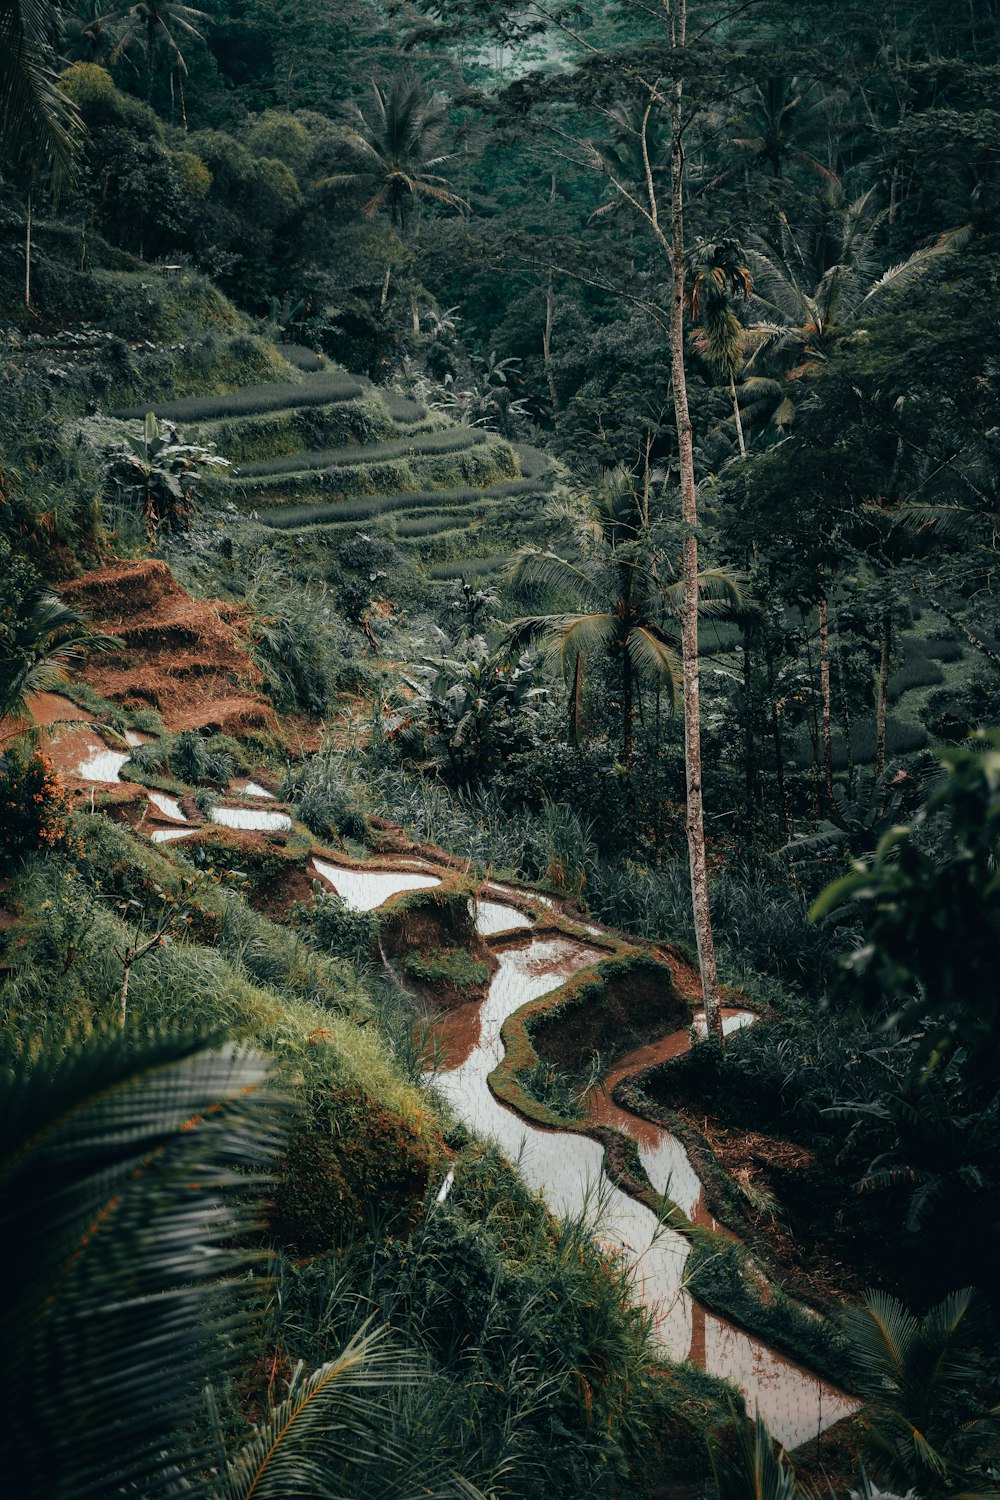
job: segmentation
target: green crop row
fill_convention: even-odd
[[[450,489],[444,495],[440,489],[365,496],[338,502],[288,506],[262,511],[258,518],[267,526],[279,529],[297,529],[304,526],[320,526],[345,522],[370,520],[391,512],[416,511],[425,506],[440,507],[445,498],[450,505],[470,505],[486,500],[524,495],[537,489],[533,479],[521,478],[504,481],[484,488],[464,487]]]
[[[494,574],[503,570],[510,561],[510,554],[497,554],[480,557],[469,557],[456,561],[441,562],[430,566],[429,573],[431,578],[438,581],[450,581],[461,577],[474,578]]]
[[[224,457],[235,463],[248,463],[285,457],[303,451],[354,443],[380,442],[396,435],[396,428],[378,393],[371,389],[360,399],[333,402],[325,405],[300,407],[205,422],[186,429],[188,440],[213,444]]]
[[[369,463],[420,455],[435,455],[461,451],[485,442],[488,435],[463,428],[453,428],[437,433],[429,433],[375,443],[308,452],[293,453],[285,457],[250,463],[242,467],[239,477],[247,479],[285,474],[315,472],[357,463]]]
[[[159,417],[179,422],[191,422],[306,406],[315,406],[354,399],[363,394],[364,386],[358,379],[340,370],[318,372],[299,383],[289,381],[244,388],[226,395],[211,395],[171,401],[159,401],[115,409],[111,415],[127,419],[142,418],[150,409]]]
[[[223,481],[219,489],[237,494],[253,504],[257,497],[269,497],[271,505],[287,500],[331,501],[335,496],[350,497],[403,494],[430,489],[449,491],[465,485],[480,491],[515,476],[516,459],[508,443],[494,437],[489,441],[451,452],[422,454],[410,451],[408,457],[372,459],[373,449],[360,449],[356,461],[309,472],[262,475]]]

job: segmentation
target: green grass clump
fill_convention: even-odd
[[[281,342],[276,347],[287,362],[307,373],[311,373],[324,369],[327,363],[325,356],[321,353],[298,343],[287,343]]]
[[[247,478],[330,469],[356,463],[368,463],[414,455],[436,455],[461,451],[487,441],[488,434],[461,428],[453,428],[439,433],[421,434],[406,438],[318,451],[294,453],[282,458],[246,464],[240,468],[239,478]]]
[[[339,400],[352,400],[362,395],[365,387],[355,378],[340,370],[325,371],[299,383],[289,381],[249,387],[224,395],[213,395],[135,405],[116,409],[111,414],[120,418],[131,419],[144,417],[148,410],[154,411],[157,416],[179,422],[190,422],[279,410],[302,406],[321,405]]]
[[[462,989],[476,989],[488,983],[490,972],[489,967],[485,962],[473,959],[465,948],[450,948],[423,953],[410,950],[403,959],[403,969],[408,977],[426,985],[439,985]]]
[[[380,393],[394,421],[401,422],[420,422],[426,420],[428,413],[426,408],[416,401],[390,389],[381,389]]]

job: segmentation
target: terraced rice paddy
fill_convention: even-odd
[[[432,578],[445,581],[464,572],[493,573],[508,560],[518,528],[553,481],[548,455],[527,445],[513,444],[482,428],[452,424],[411,398],[317,361],[312,351],[295,346],[286,357],[303,372],[301,379],[245,388],[233,393],[154,403],[151,409],[161,418],[180,424],[185,438],[210,445],[233,466],[221,485],[240,507],[275,529],[324,528],[332,541],[367,524],[382,523],[402,549],[411,553]],[[148,408],[127,407],[114,415],[136,419]]]

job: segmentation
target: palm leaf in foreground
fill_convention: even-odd
[[[427,1489],[427,1454],[417,1455],[406,1435],[406,1423],[396,1423],[384,1397],[398,1396],[426,1378],[421,1364],[392,1344],[386,1329],[360,1328],[340,1354],[306,1376],[297,1368],[285,1398],[229,1464],[220,1500],[287,1500],[295,1495],[315,1500],[357,1500],[369,1494],[405,1500],[410,1496],[477,1494],[466,1482],[447,1477]]]
[[[737,1436],[735,1453],[731,1455],[720,1450],[713,1450],[712,1461],[718,1500],[794,1500],[799,1492],[794,1471],[781,1452],[776,1453],[767,1425],[758,1412],[753,1428],[734,1419],[733,1426]]]
[[[31,1062],[8,1051],[0,1057],[0,1227],[7,1253],[4,1303],[0,1315],[5,1354],[1,1391],[7,1418],[6,1470],[12,1493],[70,1500],[109,1494],[132,1484],[146,1497],[164,1496],[185,1480],[193,1483],[204,1454],[189,1428],[206,1379],[237,1358],[256,1307],[244,1276],[261,1254],[247,1245],[256,1222],[254,1199],[263,1179],[254,1171],[270,1160],[280,1143],[285,1102],[264,1088],[269,1064],[259,1057],[203,1038],[155,1035],[140,1041],[118,1033],[66,1045],[64,1038],[46,1037]]]

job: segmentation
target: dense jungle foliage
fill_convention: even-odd
[[[20,1496],[609,1497],[976,1496],[1000,1495],[1000,607],[994,578],[1000,522],[1000,5],[929,0],[200,0],[0,0],[0,1214],[11,1255],[3,1311],[11,1492]],[[466,900],[497,874],[701,968],[710,1037],[630,1086],[629,1105],[679,1132],[729,1226],[778,1292],[749,1292],[733,1251],[696,1247],[689,1276],[702,1301],[840,1380],[865,1404],[843,1436],[787,1460],[721,1381],[660,1356],[621,1266],[579,1222],[555,1221],[496,1151],[467,1132],[428,1087],[413,994],[481,995],[492,969],[462,924]],[[388,926],[301,878],[311,849],[377,852],[387,823],[464,861],[436,938],[382,969]],[[70,796],[31,713],[53,689],[73,700],[121,761],[122,797]],[[142,830],[148,790],[208,820],[228,787],[259,774],[288,816],[257,844],[208,821],[190,844],[150,844]],[[571,1057],[535,1055],[518,1086],[554,1119],[577,1122],[625,1040],[603,1040]],[[135,566],[176,614],[98,613],[87,578],[115,561]],[[183,672],[239,697],[240,715],[194,716]],[[746,1002],[759,1020],[722,1041],[721,1003]],[[223,655],[190,665],[202,629]]]

